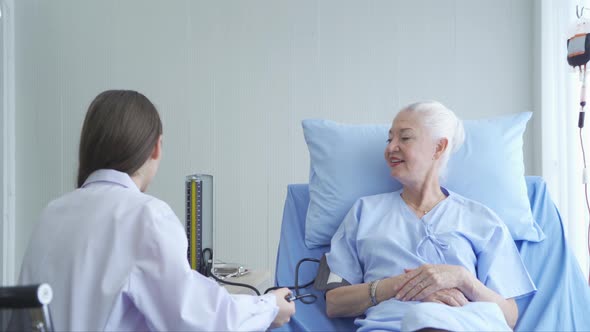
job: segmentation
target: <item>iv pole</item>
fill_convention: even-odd
[[[573,67],[579,69],[579,78],[581,83],[580,92],[580,107],[578,119],[579,137],[582,154],[583,168],[583,174],[582,181],[584,186],[585,200],[589,217],[590,215],[590,205],[588,197],[588,182],[590,182],[590,178],[587,167],[582,130],[584,126],[586,99],[586,65],[590,58],[590,27],[586,25],[586,22],[581,21],[583,16],[584,8],[576,5],[576,14],[578,21],[574,35],[568,39],[567,43],[568,51],[567,61]],[[588,250],[589,256],[590,254],[590,224],[587,232]],[[590,275],[589,273],[588,283],[590,286]]]

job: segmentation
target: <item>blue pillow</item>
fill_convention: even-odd
[[[309,187],[310,201],[306,218],[305,233],[305,243],[310,248],[328,245],[333,235],[351,206],[360,197],[398,190],[402,185],[390,176],[390,171],[383,156],[390,124],[374,125],[357,125],[341,124],[327,120],[309,119],[302,122],[304,134],[310,154],[310,172]],[[524,174],[523,141],[522,137],[532,113],[524,112],[511,115],[478,120],[464,120],[466,139],[462,147],[450,157],[446,179],[440,182],[444,187],[488,206],[505,222],[515,240],[542,241],[545,235],[532,218]]]

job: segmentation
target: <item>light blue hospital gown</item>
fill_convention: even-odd
[[[330,252],[326,256],[331,272],[353,284],[357,284],[402,274],[405,268],[416,268],[424,264],[440,264],[461,265],[476,276],[483,284],[506,298],[517,298],[535,291],[535,287],[520,257],[514,242],[505,224],[487,207],[447,190],[442,189],[449,196],[421,219],[417,217],[401,198],[400,191],[361,198],[352,207],[332,239]],[[355,322],[359,327],[358,331],[392,330],[413,330],[429,327],[451,330],[509,330],[501,310],[495,303],[472,302],[462,307],[452,307],[436,303],[406,302],[390,299],[368,309],[363,317],[357,318]]]

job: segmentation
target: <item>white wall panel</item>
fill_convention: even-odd
[[[16,272],[15,256],[16,252],[15,195],[15,186],[16,182],[15,175],[16,160],[15,151],[15,84],[14,33],[15,29],[14,4],[13,0],[0,1],[0,64],[1,68],[0,73],[0,128],[1,133],[0,150],[2,156],[0,181],[2,185],[2,190],[0,194],[1,213],[0,222],[0,236],[1,240],[0,247],[0,263],[1,267],[0,280],[3,285],[14,284]]]
[[[217,259],[273,270],[286,186],[307,181],[309,159],[300,124],[301,119],[322,117],[349,123],[390,122],[398,107],[419,99],[439,99],[468,119],[532,109],[532,1],[338,1],[334,0],[298,1],[139,1],[19,0],[16,5],[17,153],[17,209],[18,259],[22,256],[30,231],[43,206],[52,198],[74,187],[79,132],[86,108],[96,93],[109,88],[139,89],[157,105],[164,123],[164,158],[158,175],[148,192],[168,202],[184,222],[184,175],[207,172],[215,177],[217,225],[214,239]],[[527,147],[527,168],[533,158]]]

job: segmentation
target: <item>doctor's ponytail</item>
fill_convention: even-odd
[[[112,169],[126,173],[131,177],[148,160],[162,133],[162,123],[155,107],[148,98],[139,92],[127,90],[111,90],[100,93],[92,102],[86,114],[81,133],[79,152],[79,160],[77,180],[77,188],[82,187],[88,176],[95,171],[101,169]]]

